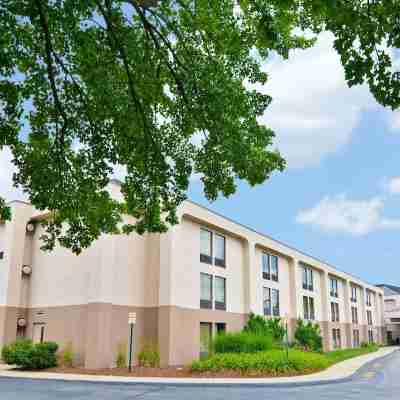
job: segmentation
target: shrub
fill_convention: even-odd
[[[126,347],[126,343],[122,342],[118,344],[117,351],[116,364],[117,368],[125,368],[127,365],[127,357],[126,355],[127,351]]]
[[[61,360],[63,366],[66,367],[72,367],[73,365],[73,354],[72,343],[70,342],[68,342],[65,346],[62,353]]]
[[[149,343],[144,345],[141,351],[139,352],[138,357],[139,364],[140,366],[149,367],[158,367],[160,362],[160,357],[159,353],[158,348],[157,346],[151,343]]]
[[[266,319],[262,316],[251,313],[243,331],[260,335],[265,335],[272,336],[273,340],[277,342],[281,343],[284,337],[285,333],[285,329],[282,325],[280,318],[276,318]]]
[[[215,372],[226,370],[240,371],[242,373],[251,373],[252,375],[265,374],[278,375],[288,373],[305,373],[320,370],[327,368],[330,364],[324,355],[310,352],[305,353],[298,350],[290,350],[288,359],[285,352],[281,350],[274,349],[270,351],[251,354],[240,353],[242,354],[233,353],[217,354],[205,360],[194,361],[191,366],[192,372],[204,372],[208,371]]]
[[[365,348],[369,347],[369,343],[365,341],[363,341],[360,346],[361,348]]]
[[[302,348],[307,351],[311,351],[322,352],[322,338],[320,332],[320,328],[318,324],[314,324],[311,322],[304,322],[303,320],[299,319],[296,326],[295,335],[296,344]]]
[[[264,335],[252,333],[248,331],[244,332],[232,333],[227,333],[222,335],[218,335],[213,341],[212,348],[215,353],[252,353],[269,350],[273,347],[273,343],[272,336],[264,334]]]
[[[29,340],[19,340],[3,347],[2,352],[2,358],[5,363],[12,365],[16,365],[24,369],[41,369],[53,367],[57,365],[56,353],[58,349],[58,345],[53,342],[47,342],[34,344]]]

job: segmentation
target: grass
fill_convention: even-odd
[[[369,345],[369,346],[357,348],[346,349],[333,351],[325,353],[325,355],[331,364],[332,365],[346,360],[352,358],[370,353],[377,351],[380,348],[376,345]]]
[[[234,371],[239,372],[243,375],[266,375],[273,376],[292,375],[307,374],[323,370],[339,362],[355,357],[376,351],[378,350],[378,346],[373,345],[367,347],[352,349],[347,349],[324,353],[305,352],[297,349],[290,349],[288,359],[285,351],[280,349],[276,349],[249,354],[250,353],[217,353],[207,359],[193,362],[191,368],[191,372],[202,373],[209,372],[216,373],[230,371]]]

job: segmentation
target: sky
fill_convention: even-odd
[[[188,195],[190,199],[254,229],[269,235],[333,265],[339,269],[360,277],[372,283],[390,283],[400,285],[400,240],[400,176],[399,157],[400,135],[400,112],[393,112],[378,105],[365,86],[348,88],[344,79],[343,69],[338,56],[332,47],[332,37],[327,33],[323,33],[314,48],[292,52],[289,61],[274,57],[264,65],[270,77],[267,83],[261,90],[273,97],[273,102],[260,121],[276,131],[275,147],[279,149],[289,164],[284,172],[275,174],[263,184],[252,188],[244,182],[238,182],[238,192],[228,199],[222,198],[210,204],[204,197],[201,182],[196,175],[192,180]],[[0,195],[9,199],[23,198],[22,194],[12,186],[13,168],[9,151],[5,148],[0,154]]]

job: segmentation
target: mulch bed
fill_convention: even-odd
[[[258,373],[242,374],[238,371],[228,370],[220,372],[211,372],[197,373],[193,372],[187,367],[178,368],[178,367],[153,368],[147,367],[133,367],[131,373],[125,368],[95,369],[93,370],[75,367],[74,368],[57,367],[45,370],[47,372],[69,374],[115,376],[138,377],[150,377],[173,378],[260,378],[283,377],[288,377],[311,374],[319,371],[312,370],[307,372],[297,373],[275,374]]]

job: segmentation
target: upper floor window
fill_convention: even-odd
[[[265,287],[263,289],[263,305],[264,315],[267,316],[279,316],[280,314],[279,290],[278,290]]]
[[[220,310],[226,310],[226,279],[222,277],[216,276],[215,277],[215,309]]]
[[[351,286],[351,301],[353,302],[357,302],[357,288],[355,286]]]
[[[340,319],[339,314],[339,304],[335,302],[331,302],[331,318],[332,322],[339,322]]]
[[[352,315],[352,323],[354,324],[358,324],[358,311],[356,307],[351,307]]]
[[[315,315],[314,300],[312,297],[304,296],[303,297],[303,315],[305,320],[315,320]]]
[[[277,282],[278,280],[278,257],[274,255],[273,255],[263,252],[262,255],[262,269],[263,279],[272,280]]]
[[[367,321],[368,325],[372,325],[373,321],[372,323],[372,314],[371,310],[367,310]]]
[[[200,276],[200,282],[201,280],[200,287],[201,285],[200,292],[201,290],[200,297],[200,308],[212,309],[212,303],[213,299],[212,294],[213,290],[212,285],[212,275],[203,273],[201,273]]]
[[[226,263],[225,262],[225,237],[219,234],[215,234],[215,265],[223,267],[225,267]]]
[[[313,269],[307,266],[303,266],[303,289],[313,291],[314,287],[313,276]]]
[[[213,238],[212,232],[202,228],[200,231],[200,261],[205,263],[212,264],[212,236]]]
[[[372,304],[372,294],[370,290],[366,290],[366,304],[367,306],[371,306]]]
[[[217,233],[213,233],[213,232],[205,228],[201,228],[200,233],[200,261],[212,265],[213,263],[213,256],[214,258],[214,264],[217,266],[226,267],[226,241],[225,237]]]
[[[338,298],[338,280],[334,278],[330,278],[330,293],[331,297],[335,297]]]

